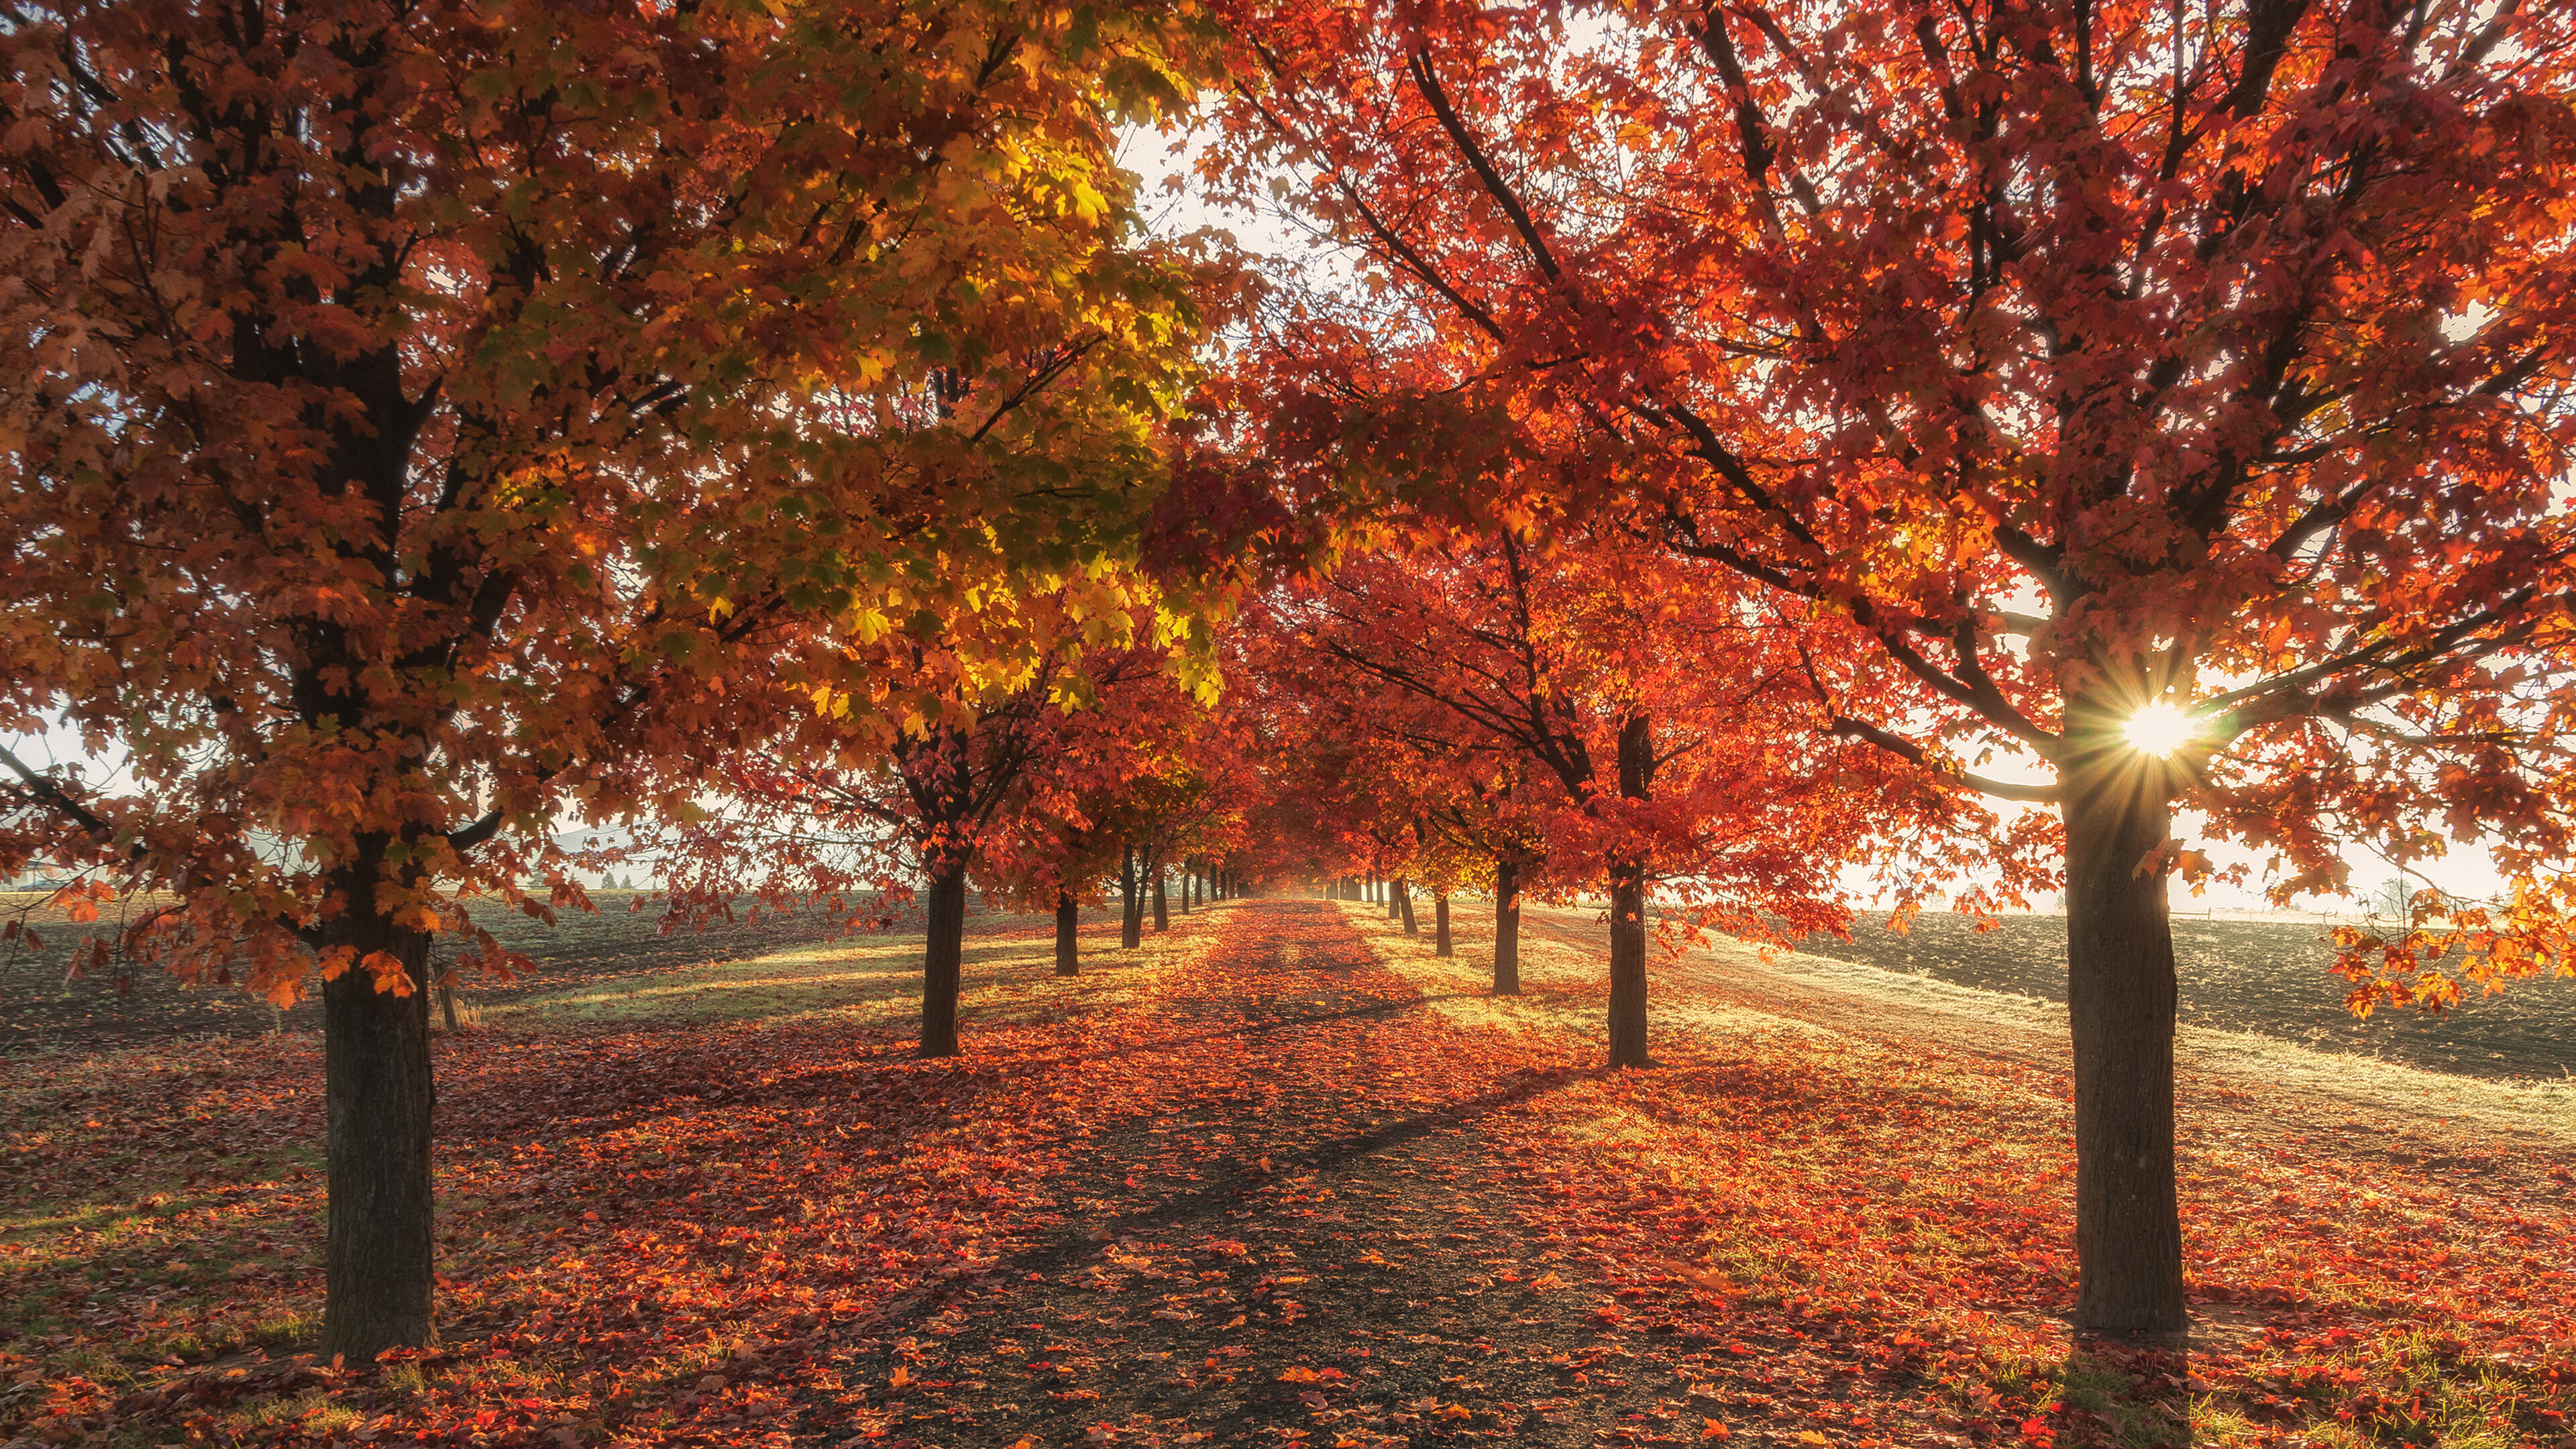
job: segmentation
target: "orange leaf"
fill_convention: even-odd
[[[1703,1431],[1700,1437],[1704,1440],[1723,1440],[1731,1437],[1731,1431],[1727,1425],[1713,1418],[1705,1418]]]
[[[409,972],[401,960],[387,952],[377,951],[367,953],[360,962],[372,975],[374,989],[378,992],[400,998],[408,997],[413,992],[413,983]]]

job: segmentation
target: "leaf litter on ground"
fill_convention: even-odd
[[[1444,1011],[1426,950],[1356,907],[1277,899],[1190,914],[1133,960],[1096,952],[1121,989],[1052,997],[1043,933],[988,958],[967,1057],[921,1062],[876,1012],[784,1018],[511,1024],[442,1048],[441,1346],[369,1366],[316,1363],[318,1054],[297,1035],[10,1060],[0,1070],[10,1171],[0,1276],[0,1435],[45,1443],[822,1444],[1581,1443],[2566,1444],[2576,1388],[2565,1163],[2508,1163],[2479,1183],[2292,1141],[2191,1141],[2185,1203],[2201,1335],[2188,1354],[2073,1342],[2064,1079],[1923,1042],[1903,1053],[1830,1035],[1697,1025],[1658,1036],[1659,1070],[1606,1075],[1577,1022],[1600,1001],[1580,969],[1537,974],[1541,1026]]]

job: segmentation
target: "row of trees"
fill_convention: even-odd
[[[1949,862],[2009,893],[2063,883],[2070,940],[2081,1325],[2165,1333],[2185,1326],[2173,1159],[2174,978],[2166,878],[2207,866],[2174,837],[2177,808],[2267,870],[2277,897],[2346,889],[2354,851],[2416,870],[2457,845],[2483,849],[2508,885],[2495,904],[2435,914],[2430,890],[2392,939],[2345,938],[2357,1002],[2444,1003],[2469,984],[2570,965],[2571,625],[2570,407],[2576,19],[2567,8],[2270,0],[2179,9],[2142,3],[1638,4],[1237,0],[1225,13],[1253,54],[1206,179],[1254,204],[1276,170],[1312,180],[1287,199],[1342,258],[1265,309],[1263,452],[1290,488],[1364,513],[1395,548],[1282,607],[1282,625],[1388,693],[1353,739],[1364,755],[1421,737],[1425,799],[1399,820],[1493,798],[1613,898],[1613,1062],[1637,1062],[1641,883],[1796,922],[1819,855]]]
[[[431,1336],[429,946],[442,933],[467,942],[463,969],[509,970],[511,959],[457,904],[479,894],[544,917],[588,903],[554,837],[564,817],[691,831],[713,803],[767,822],[795,804],[861,811],[899,790],[909,806],[888,837],[924,869],[935,938],[924,1050],[951,1050],[961,874],[1052,706],[1107,687],[1205,692],[1212,589],[1143,568],[1173,469],[1168,419],[1199,379],[1201,340],[1233,303],[1232,265],[1196,243],[1146,237],[1113,154],[1117,123],[1171,116],[1213,73],[1216,31],[1192,6],[1065,8],[879,0],[763,8],[388,0],[71,0],[13,8],[0,29],[13,79],[0,110],[0,437],[9,470],[0,613],[8,643],[0,730],[78,734],[93,768],[44,768],[13,752],[0,874],[45,858],[159,903],[118,945],[184,976],[323,1004],[330,1192],[326,1350],[356,1359]],[[711,906],[724,881],[679,857],[680,901]]]
[[[681,924],[755,902],[880,919],[916,885],[928,925],[922,1051],[952,1052],[969,888],[1060,919],[1116,879],[1130,945],[1171,864],[1220,862],[1231,879],[1362,876],[1498,896],[1495,989],[1517,989],[1513,905],[1526,890],[1610,900],[1609,1061],[1646,1066],[1649,917],[1772,939],[1844,925],[1856,882],[1978,910],[2063,888],[2073,976],[2081,1323],[2180,1329],[2167,876],[2208,866],[2173,837],[2178,808],[2269,866],[2279,895],[2340,889],[2354,848],[2410,868],[2474,843],[2510,882],[2494,906],[2417,908],[2394,939],[2346,941],[2358,1002],[2421,1002],[2570,961],[2571,371],[2576,15],[2382,0],[1810,6],[1376,0],[1072,6],[873,0],[724,8],[387,0],[72,0],[11,11],[0,145],[0,397],[8,470],[0,730],[78,733],[90,770],[9,755],[0,875],[42,860],[163,903],[119,944],[189,977],[323,999],[332,1188],[326,1350],[360,1356],[430,1334],[430,942],[461,936],[468,969],[511,965],[458,902],[586,908],[575,868],[652,857]],[[1203,183],[1294,217],[1337,256],[1259,287],[1214,243],[1150,236],[1112,151],[1119,122],[1177,119],[1205,94]],[[567,816],[629,832],[588,863],[553,843]]]

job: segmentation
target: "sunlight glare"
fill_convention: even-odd
[[[2142,708],[2130,718],[2125,727],[2125,734],[2131,746],[2140,752],[2166,758],[2191,741],[2195,733],[2195,721],[2185,711],[2170,703],[2156,702]]]

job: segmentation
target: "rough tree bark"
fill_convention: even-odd
[[[1646,861],[1631,859],[1614,862],[1611,868],[1610,991],[1608,1014],[1609,1066],[1616,1068],[1652,1066],[1648,1052],[1645,901]],[[1646,799],[1652,774],[1652,739],[1649,719],[1641,713],[1630,716],[1623,724],[1617,743],[1620,794],[1627,799]]]
[[[1055,974],[1059,976],[1074,976],[1079,974],[1078,936],[1079,920],[1078,904],[1070,893],[1060,889],[1056,910],[1055,953]]]
[[[1449,897],[1445,891],[1435,892],[1435,956],[1445,958],[1454,956],[1450,924]]]
[[[1405,933],[1410,936],[1419,934],[1412,903],[1412,896],[1408,878],[1398,878],[1393,885],[1395,912],[1401,919]]]
[[[1135,848],[1131,845],[1124,848],[1122,856],[1121,889],[1122,896],[1121,946],[1125,949],[1137,949],[1141,945],[1143,903],[1138,876]]]
[[[1497,861],[1495,904],[1496,920],[1492,991],[1498,995],[1520,995],[1519,964],[1519,864],[1515,861]]]
[[[385,844],[381,839],[347,870],[333,872],[335,890],[350,906],[326,927],[325,946],[347,945],[360,957],[382,951],[402,961],[412,989],[403,996],[377,989],[375,973],[356,965],[323,986],[327,1178],[326,1307],[320,1352],[362,1365],[387,1348],[425,1346],[435,1342],[432,1302],[434,1223],[431,1159],[434,1094],[428,1028],[427,934],[396,928],[384,912],[372,908]]]
[[[2078,1287],[2074,1324],[2087,1330],[2170,1337],[2187,1331],[2177,1199],[2174,1118],[2174,1048],[2177,990],[2164,872],[2146,864],[2164,843],[2171,827],[2166,763],[2129,748],[2121,731],[2126,710],[2078,694],[2068,700],[2067,755],[2059,774],[2066,842],[2069,1009],[2074,1073]]]
[[[922,1037],[917,1055],[926,1058],[956,1055],[959,1051],[957,1024],[962,967],[962,937],[967,891],[967,862],[942,860],[934,865],[926,897],[926,939]]]

